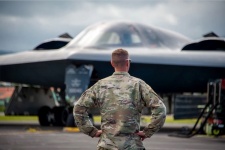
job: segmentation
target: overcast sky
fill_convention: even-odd
[[[122,20],[124,19],[173,30],[193,39],[197,39],[207,32],[213,31],[217,34],[225,37],[225,0],[91,0],[46,0],[48,1],[40,0],[18,0],[16,1],[0,1],[0,50],[30,50],[46,39],[57,37],[59,35],[66,32],[73,36],[75,36],[84,28],[94,23],[105,20]]]

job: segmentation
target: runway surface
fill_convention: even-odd
[[[92,150],[96,149],[96,145],[98,141],[98,138],[92,138],[79,132],[67,132],[63,131],[63,128],[59,127],[42,127],[35,125],[12,125],[0,124],[0,149],[3,150],[56,150],[60,149],[65,150]],[[211,137],[203,135],[198,135],[191,138],[182,138],[167,136],[171,132],[168,130],[164,130],[156,134],[152,138],[144,140],[144,144],[147,150],[207,150],[224,149],[225,145],[225,137]]]

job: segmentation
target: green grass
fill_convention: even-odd
[[[0,105],[0,112],[4,112],[5,108],[5,107]]]
[[[166,123],[183,123],[181,124],[185,123],[190,124],[194,124],[195,123],[197,119],[182,119],[174,120],[173,116],[167,116],[166,121]]]
[[[3,121],[38,121],[38,117],[36,116],[0,116],[0,122]],[[166,123],[170,123],[179,124],[179,123],[184,124],[194,124],[196,121],[196,119],[184,119],[174,120],[173,116],[168,115],[166,119]],[[143,123],[147,123],[150,122],[150,116],[142,116],[141,120]],[[94,116],[94,122],[99,122],[101,121],[101,117],[99,116]]]
[[[3,121],[37,121],[38,119],[38,117],[36,116],[0,116],[0,122]]]

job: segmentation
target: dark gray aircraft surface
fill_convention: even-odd
[[[46,40],[35,47],[34,50],[47,50],[54,49],[58,49],[64,46],[70,42],[73,38],[67,33],[63,33],[65,34],[59,35],[59,37],[51,39]]]
[[[40,124],[46,126],[52,125],[57,126],[74,126],[71,103],[78,98],[87,87],[92,85],[98,80],[110,75],[114,72],[110,62],[112,51],[119,48],[128,49],[132,63],[129,73],[132,75],[142,79],[152,86],[157,93],[164,94],[168,94],[171,98],[171,93],[175,95],[184,92],[207,92],[207,81],[225,77],[225,51],[198,50],[192,42],[187,38],[177,33],[163,29],[158,28],[137,23],[118,21],[115,22],[103,22],[92,25],[86,28],[65,46],[59,49],[41,50],[34,50],[0,56],[0,81],[32,85],[27,87],[21,86],[16,87],[5,114],[23,114],[38,115]],[[60,101],[56,104],[52,93],[58,93]],[[193,50],[186,49],[180,50],[184,47],[191,47],[186,44],[192,44]],[[62,89],[56,92],[50,92],[53,86],[55,90]],[[69,102],[66,99],[69,94],[69,100],[74,100]],[[38,88],[34,88],[33,85],[38,85]],[[96,114],[94,109],[92,114]]]
[[[103,22],[92,25],[86,28],[67,45],[57,50],[48,50],[28,51],[2,56],[0,56],[0,81],[18,83],[32,85],[39,85],[42,87],[64,87],[65,83],[65,68],[71,64],[77,67],[84,65],[93,65],[93,70],[91,78],[91,84],[102,78],[111,75],[114,71],[110,64],[110,59],[112,51],[118,48],[123,48],[129,51],[132,62],[129,73],[134,76],[141,78],[153,87],[156,92],[163,93],[192,92],[205,92],[207,88],[207,82],[212,79],[225,78],[225,52],[221,51],[195,51],[181,51],[181,48],[192,41],[177,33],[163,29],[158,28],[137,23],[129,22],[118,21],[114,22]]]
[[[186,45],[181,49],[184,50],[191,50],[191,51],[195,50],[212,51],[225,51],[225,38],[217,37],[206,37],[202,39],[201,39]]]

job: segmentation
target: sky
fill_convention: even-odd
[[[75,36],[86,27],[92,24],[100,21],[115,20],[127,20],[142,23],[148,25],[156,26],[178,32],[194,40],[201,38],[205,34],[212,31],[221,36],[225,37],[225,0],[44,0],[10,0],[4,1],[0,0],[0,50],[8,50],[15,51],[30,50],[32,49],[45,40],[56,37],[66,32],[73,36]]]

